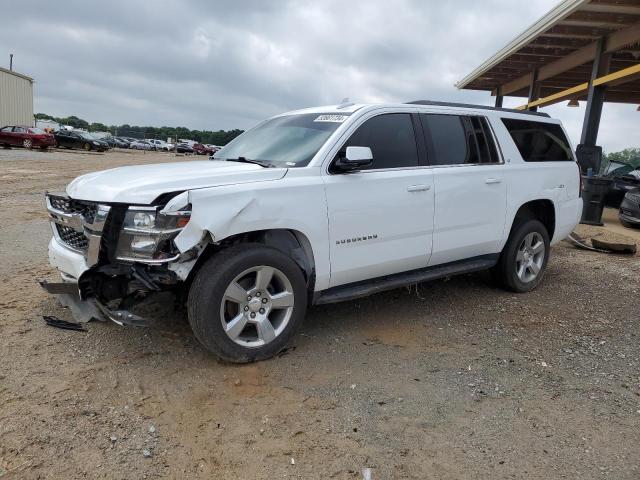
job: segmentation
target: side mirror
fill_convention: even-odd
[[[368,147],[354,146],[348,146],[344,155],[339,155],[335,165],[339,171],[355,171],[367,166],[370,166],[373,162],[373,155],[371,149]]]

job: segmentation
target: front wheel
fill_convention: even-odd
[[[549,257],[550,249],[549,235],[545,226],[539,220],[527,220],[515,226],[500,256],[498,264],[494,267],[492,272],[495,279],[505,288],[514,292],[521,293],[530,291],[537,287],[543,277]]]
[[[91,148],[91,144],[87,142],[88,143],[84,143],[83,147],[85,151],[90,151],[92,147]]]
[[[23,147],[26,149],[30,149],[33,147],[33,143],[31,139],[24,139],[23,142]]]
[[[219,252],[208,260],[197,273],[189,293],[188,304],[189,321],[196,337],[205,348],[223,360],[236,363],[247,363],[272,357],[284,347],[303,320],[307,304],[306,282],[301,270],[294,260],[277,249],[259,244],[240,244]]]

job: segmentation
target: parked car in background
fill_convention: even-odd
[[[619,162],[610,162],[604,175],[605,178],[609,178],[614,180],[605,196],[605,201],[606,205],[616,208],[620,207],[626,193],[632,190],[640,187],[640,169],[628,164]]]
[[[118,148],[129,148],[129,146],[131,142],[132,141],[128,139],[123,137],[115,137],[120,144],[121,146]]]
[[[129,146],[130,142],[127,141],[118,137],[111,137],[113,142],[113,146],[119,148],[129,148]]]
[[[129,146],[129,148],[139,150],[155,150],[155,146],[153,145],[149,142],[145,140],[136,140],[132,142],[131,142]]]
[[[117,137],[111,136],[104,136],[106,137],[101,137],[100,140],[102,140],[108,143],[111,148],[128,148],[129,143],[122,140]]]
[[[214,150],[210,148],[206,145],[198,143],[197,143],[192,146],[192,148],[194,153],[200,155],[210,155],[214,153]]]
[[[37,127],[19,126],[6,126],[0,129],[0,145],[7,147],[16,146],[21,146],[28,149],[35,148],[47,149],[49,147],[55,145],[55,141],[54,136]]]
[[[56,145],[61,148],[80,149],[87,151],[95,150],[98,151],[105,151],[109,149],[109,145],[106,141],[96,138],[87,132],[62,129],[54,133]]]
[[[178,143],[176,147],[176,152],[179,153],[194,153],[194,149],[193,148],[190,144],[186,143],[182,142],[184,143]]]
[[[155,148],[156,150],[169,151],[173,150],[175,146],[174,144],[165,142],[166,141],[155,139],[148,139],[147,141],[152,144]]]
[[[632,228],[640,228],[640,187],[630,190],[626,193],[620,205],[619,216],[620,221],[625,227]]]

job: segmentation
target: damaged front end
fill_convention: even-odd
[[[69,308],[77,321],[86,322],[93,318],[113,321],[121,325],[145,325],[145,319],[131,312],[131,308],[145,300],[149,295],[159,292],[171,291],[180,296],[186,278],[203,247],[198,245],[182,253],[173,241],[190,221],[191,211],[187,191],[150,206],[146,205],[105,204],[73,199],[65,195],[47,193],[45,198],[53,232],[49,253],[51,264],[60,270],[63,279],[61,283],[39,282],[45,290],[58,296],[61,303]]]

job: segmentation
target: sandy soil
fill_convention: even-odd
[[[640,257],[617,256],[578,250],[563,242],[555,247],[543,285],[531,294],[515,295],[494,288],[483,275],[470,275],[388,292],[367,299],[310,309],[306,322],[289,349],[276,359],[244,367],[218,363],[199,346],[189,330],[184,311],[158,307],[154,326],[145,329],[123,328],[111,323],[91,322],[86,333],[47,328],[40,315],[51,314],[69,320],[71,315],[37,287],[36,278],[56,278],[46,261],[46,246],[50,235],[42,200],[43,190],[60,190],[77,174],[112,166],[177,160],[169,154],[115,153],[92,155],[63,152],[47,153],[13,150],[0,152],[0,274],[0,478],[82,478],[359,479],[363,468],[371,468],[375,479],[545,478],[640,478]]]

